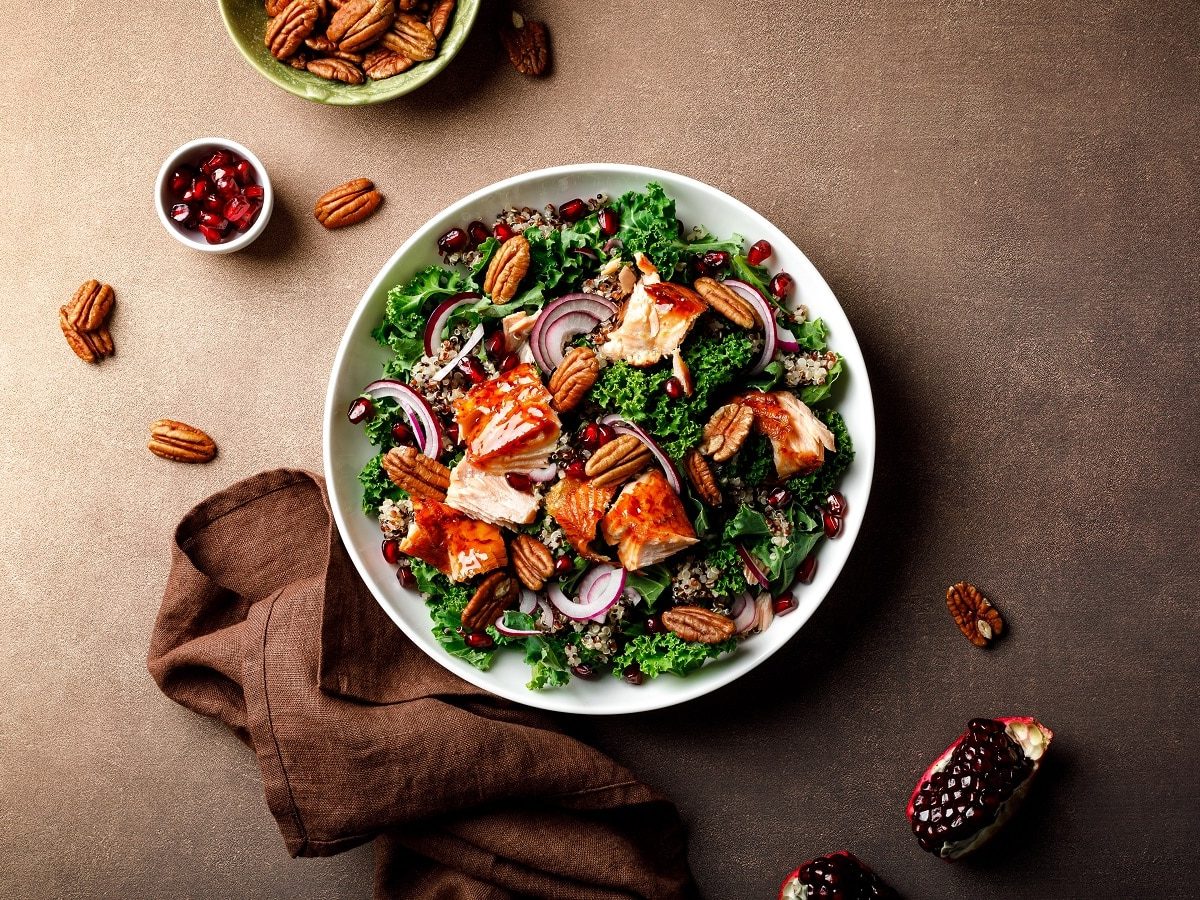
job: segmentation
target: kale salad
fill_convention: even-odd
[[[476,221],[449,230],[437,240],[442,260],[392,288],[374,337],[391,351],[384,372],[352,402],[348,415],[379,449],[360,474],[363,510],[381,524],[383,556],[396,567],[399,584],[419,591],[428,607],[434,635],[445,651],[485,670],[504,652],[522,652],[531,669],[531,690],[612,674],[633,684],[668,673],[682,677],[737,646],[798,606],[792,592],[812,580],[820,539],[839,535],[847,508],[837,485],[854,456],[851,437],[830,396],[844,360],[827,346],[827,326],[788,302],[795,283],[773,265],[772,246],[680,223],[673,199],[654,183],[619,196],[569,200],[556,207],[504,209],[491,223]]]

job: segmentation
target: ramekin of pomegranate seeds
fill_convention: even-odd
[[[273,196],[269,177],[261,161],[245,147],[231,140],[209,137],[190,141],[173,152],[164,163],[157,177],[155,200],[159,217],[167,231],[183,244],[203,252],[226,253],[237,251],[251,244],[265,229],[273,208]]]

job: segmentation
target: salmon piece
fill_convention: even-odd
[[[568,476],[556,483],[546,496],[546,510],[562,529],[572,547],[584,558],[596,561],[610,561],[591,546],[596,536],[596,529],[616,492],[617,485],[596,486],[591,481],[572,478]]]
[[[517,352],[521,346],[526,345],[538,317],[537,313],[516,312],[504,317],[501,321],[503,333],[505,337],[506,348],[508,352]]]
[[[814,471],[823,465],[826,450],[836,452],[835,438],[824,423],[819,420],[806,405],[789,391],[768,392],[752,392],[740,398],[754,412],[754,428],[769,439],[773,447],[775,468],[780,479]]]
[[[466,513],[476,519],[515,530],[519,525],[533,523],[541,501],[534,494],[517,490],[510,486],[504,476],[483,471],[464,458],[451,472],[446,502],[448,506]]]
[[[639,367],[649,366],[677,351],[697,318],[707,309],[707,304],[696,292],[684,286],[663,281],[643,254],[639,254],[637,262],[644,275],[634,286],[622,310],[620,324],[610,332],[606,341],[598,348],[600,353],[611,359],[619,359]]]
[[[476,467],[486,472],[503,475],[508,472],[527,472],[546,465],[560,434],[560,423],[556,412],[550,405],[552,397],[532,365],[522,364],[475,387],[453,404],[461,438],[467,445],[466,456]]]
[[[699,541],[679,497],[671,488],[660,469],[651,469],[624,487],[610,511],[604,517],[601,528],[604,540],[618,546],[618,556],[622,566],[630,572],[660,562]]]
[[[501,531],[494,525],[473,519],[462,512],[438,501],[413,499],[414,517],[408,532],[398,547],[402,552],[422,560],[450,577],[451,581],[462,582],[475,576],[507,565],[507,552]]]

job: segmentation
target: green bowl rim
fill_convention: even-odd
[[[355,94],[355,86],[318,79],[323,84],[331,85],[329,92],[318,96],[306,93],[292,81],[282,77],[279,70],[285,67],[299,75],[298,70],[292,70],[284,63],[273,60],[267,63],[256,58],[247,47],[241,29],[235,26],[230,8],[232,0],[219,0],[220,13],[226,30],[239,52],[250,66],[273,83],[294,95],[313,102],[329,105],[352,106],[371,105],[390,101],[418,89],[442,71],[459,52],[474,26],[482,0],[458,0],[447,36],[456,30],[461,16],[468,16],[465,25],[461,27],[461,36],[453,46],[444,43],[435,59],[419,63],[407,72],[393,77],[396,82],[393,90],[377,95]],[[374,84],[379,85],[393,79],[385,79]]]

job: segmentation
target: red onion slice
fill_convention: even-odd
[[[735,548],[743,561],[752,578],[760,587],[769,588],[769,578],[758,561],[745,547],[740,544],[735,544]]]
[[[548,601],[543,597],[537,598],[537,604],[541,611],[541,621],[543,628],[547,631],[554,629],[554,616],[553,611]]]
[[[380,379],[368,385],[362,392],[376,397],[393,399],[402,407],[413,426],[414,437],[421,453],[435,459],[441,455],[443,449],[441,429],[433,412],[423,397],[409,385],[393,379]]]
[[[758,361],[751,370],[751,374],[761,373],[775,356],[778,343],[777,327],[772,307],[765,297],[751,285],[736,279],[727,279],[722,283],[750,303],[763,326],[764,342],[763,350]]]
[[[518,637],[539,636],[544,633],[539,629],[513,629],[506,626],[503,623],[504,616],[502,614],[493,625],[500,634],[510,637]]]
[[[630,434],[636,437],[645,444],[661,467],[672,490],[678,494],[682,494],[682,482],[677,469],[668,455],[660,448],[646,431],[638,426],[628,422],[621,418],[619,414],[609,414],[601,419],[601,423],[610,426],[617,434]]]
[[[431,379],[436,382],[440,381],[452,372],[457,365],[477,346],[484,336],[484,327],[481,322],[474,329],[461,350],[442,368],[437,371]]]
[[[800,348],[799,343],[792,331],[777,324],[778,348],[786,352],[799,352]]]
[[[530,338],[530,346],[537,363],[547,373],[556,368],[563,358],[565,344],[576,336],[593,331],[601,322],[616,314],[616,305],[597,295],[585,293],[572,293],[552,301],[543,308],[533,328]]]
[[[423,337],[424,348],[427,356],[435,356],[442,339],[442,335],[452,313],[461,306],[480,300],[480,295],[469,292],[465,292],[454,295],[435,308],[425,329]]]
[[[558,472],[558,465],[552,464],[547,466],[529,471],[527,474],[532,481],[536,483],[545,483],[554,479]]]
[[[751,594],[745,593],[735,599],[730,611],[733,620],[736,633],[743,634],[747,632],[756,625],[758,609],[755,601]]]
[[[577,621],[587,621],[611,608],[622,595],[625,587],[626,574],[624,569],[605,565],[597,565],[586,575],[581,583],[578,602],[570,600],[557,585],[551,584],[547,590],[550,601],[561,614]]]
[[[537,607],[537,595],[532,591],[522,588],[520,595],[520,601],[518,607],[519,611],[525,614],[532,614]]]

